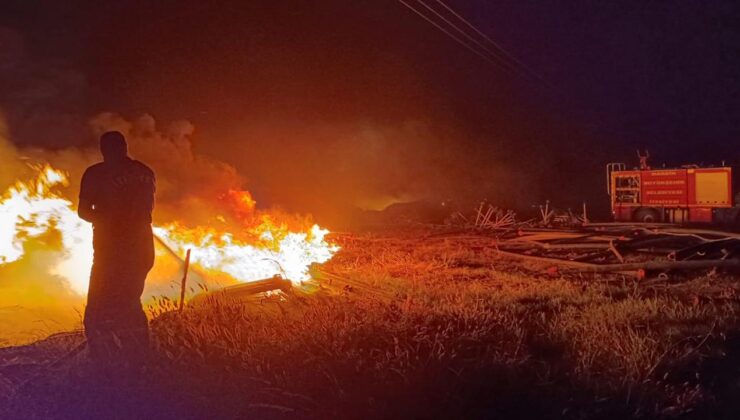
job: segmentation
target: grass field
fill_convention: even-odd
[[[559,277],[546,267],[498,255],[490,239],[470,232],[449,233],[417,230],[337,236],[343,250],[315,273],[319,281],[290,293],[237,301],[227,297],[199,300],[181,314],[171,311],[173,302],[161,300],[151,325],[155,351],[144,372],[136,378],[116,378],[100,383],[81,355],[52,368],[39,366],[64,354],[82,340],[80,336],[62,336],[25,348],[0,351],[0,415],[10,418],[133,418],[553,418],[696,417],[735,418],[740,412],[740,319],[740,277],[728,273],[700,272],[637,281],[617,275]]]

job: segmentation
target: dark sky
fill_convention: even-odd
[[[149,112],[160,122],[186,118],[197,126],[197,150],[233,164],[246,176],[259,198],[295,209],[318,211],[391,197],[449,196],[482,197],[520,207],[549,198],[567,207],[583,200],[603,202],[603,165],[608,161],[634,161],[636,148],[649,148],[657,163],[737,161],[740,156],[740,8],[734,1],[474,1],[448,0],[451,5],[545,80],[545,84],[507,73],[467,51],[394,0],[250,1],[4,1],[0,7],[0,78],[0,105],[8,117],[14,142],[58,147],[89,142],[84,124],[99,111],[114,111],[131,118]]]

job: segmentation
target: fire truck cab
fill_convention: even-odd
[[[608,163],[607,168],[607,189],[611,199],[611,210],[615,221],[685,223],[714,223],[726,225],[734,225],[740,222],[740,207],[735,207],[733,202],[732,181],[732,169],[728,167],[701,168],[695,165],[690,165],[675,169],[651,169],[642,163],[640,169],[628,170],[624,163]]]

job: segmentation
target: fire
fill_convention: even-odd
[[[174,224],[155,229],[156,234],[180,253],[189,248],[196,250],[192,256],[193,263],[207,270],[226,273],[236,279],[247,279],[256,280],[278,275],[296,282],[310,279],[309,268],[312,263],[322,263],[328,261],[337,250],[337,246],[329,245],[324,238],[328,231],[315,225],[307,232],[286,232],[283,227],[273,225],[268,222],[258,227],[262,232],[257,243],[246,243],[237,239],[230,233],[220,233],[211,228],[187,228]]]
[[[326,241],[328,231],[316,225],[304,226],[298,229],[292,223],[276,221],[281,218],[278,213],[266,213],[255,210],[256,203],[247,191],[229,191],[222,196],[229,209],[228,217],[218,216],[210,226],[188,226],[180,221],[154,227],[155,234],[175,252],[182,254],[188,249],[192,249],[191,263],[204,272],[225,274],[237,281],[249,281],[280,275],[295,282],[310,279],[309,270],[311,264],[327,262],[339,248]],[[49,274],[61,277],[75,293],[82,295],[86,293],[93,252],[92,247],[92,230],[90,225],[79,219],[74,204],[60,192],[70,183],[67,174],[48,165],[33,167],[37,173],[35,178],[24,182],[18,181],[0,196],[0,266],[18,261],[28,252],[32,243],[42,241],[45,237],[57,238],[48,245],[58,253],[58,261]]]
[[[86,293],[89,274],[92,263],[92,229],[88,224],[80,220],[70,201],[62,196],[59,189],[68,185],[68,178],[66,174],[48,165],[33,167],[38,173],[36,178],[26,182],[18,181],[0,196],[0,265],[18,261],[27,251],[32,239],[39,239],[54,232],[59,234],[58,244],[59,258],[49,274],[58,276],[65,280],[73,291],[79,294]]]

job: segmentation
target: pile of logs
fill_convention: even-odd
[[[740,234],[725,232],[681,228],[671,225],[624,224],[614,223],[591,224],[587,223],[578,228],[562,229],[549,229],[527,228],[500,232],[497,243],[499,251],[515,257],[553,263],[569,272],[619,272],[630,273],[644,276],[645,272],[713,268],[740,268]]]

